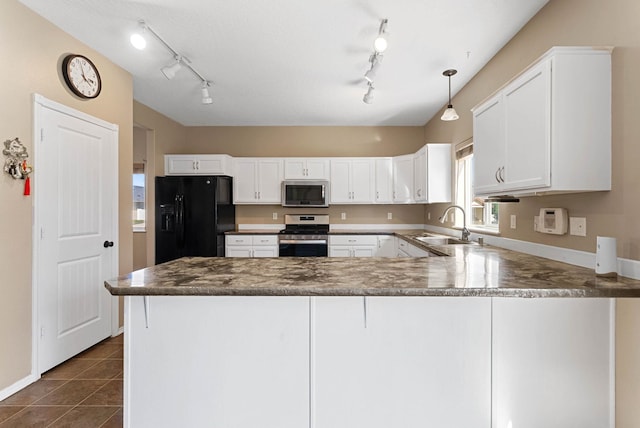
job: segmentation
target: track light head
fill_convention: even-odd
[[[161,71],[165,77],[169,80],[173,79],[178,71],[182,68],[182,58],[178,56],[176,56],[176,62],[170,66],[166,66],[161,68]]]
[[[363,98],[363,102],[367,104],[372,104],[373,102],[374,88],[372,85],[372,83],[369,83],[369,87]]]
[[[133,33],[130,37],[130,42],[136,49],[141,50],[145,49],[147,42],[144,35],[146,28],[146,24],[144,20],[140,20],[138,23],[140,28],[137,32]]]
[[[375,52],[379,53],[383,53],[387,49],[388,45],[387,37],[386,28],[388,21],[388,19],[383,19],[380,26],[378,36],[374,41],[374,48]]]
[[[211,84],[207,81],[203,81],[201,90],[202,96],[202,104],[207,105],[214,103],[210,95],[208,88]]]

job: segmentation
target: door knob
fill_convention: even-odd
[[[104,241],[103,245],[105,249],[106,248],[113,247],[114,245],[113,241]]]

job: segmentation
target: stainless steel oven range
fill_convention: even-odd
[[[326,257],[328,254],[328,245],[329,215],[320,215],[308,214],[306,215],[285,215],[285,229],[281,230],[279,236],[279,257]]]

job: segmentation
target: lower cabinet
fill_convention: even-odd
[[[375,257],[378,245],[378,237],[375,235],[331,235],[329,238],[329,257]]]
[[[329,257],[396,257],[395,245],[396,238],[391,235],[331,235],[329,239]]]
[[[131,428],[211,427],[216,428],[300,428],[309,426],[309,297],[175,296],[127,296],[125,300],[125,347],[124,426]],[[147,309],[142,303],[147,298]]]
[[[225,238],[225,257],[252,257],[256,258],[263,257],[278,257],[279,253],[278,240],[278,235],[227,235]]]
[[[431,255],[429,252],[409,243],[401,238],[397,238],[397,257],[428,257]]]
[[[521,299],[516,298],[493,298],[493,379],[492,384],[493,428],[563,428],[570,427],[591,428],[614,427],[614,414],[613,398],[614,392],[614,352],[613,317],[615,313],[612,299],[562,298]]]
[[[350,428],[357,427],[378,428],[403,427],[490,427],[491,416],[491,299],[454,297],[312,297],[311,313],[312,349],[312,426],[316,428]]]

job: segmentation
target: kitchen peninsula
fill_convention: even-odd
[[[518,427],[614,426],[614,297],[640,297],[640,280],[596,278],[592,270],[492,247],[470,244],[429,247],[450,256],[415,258],[274,258],[268,259],[186,258],[141,270],[105,283],[112,295],[125,295],[125,426],[300,427],[329,428],[350,427],[429,426]],[[416,245],[421,244],[410,236],[403,237]]]

